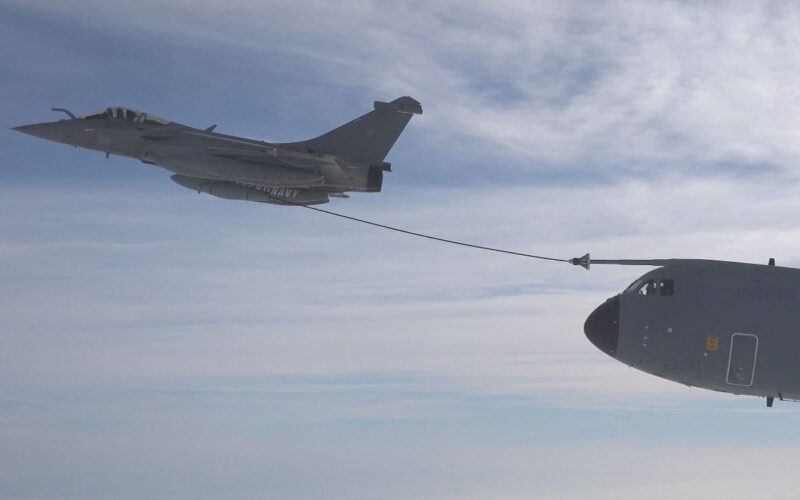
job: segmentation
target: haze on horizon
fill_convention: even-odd
[[[788,3],[742,2],[583,2],[253,2],[128,2],[7,0],[0,5],[0,144],[6,155],[0,178],[0,498],[249,498],[512,499],[533,498],[794,498],[799,485],[794,470],[797,404],[780,403],[766,412],[762,400],[694,390],[629,369],[597,351],[582,335],[583,320],[599,302],[625,288],[642,270],[598,267],[591,271],[419,241],[297,209],[227,201],[191,192],[169,182],[169,172],[137,162],[24,137],[10,127],[58,118],[49,108],[66,107],[79,114],[120,104],[202,128],[217,122],[219,132],[285,142],[314,136],[370,108],[373,102],[410,94],[424,104],[425,114],[415,118],[386,159],[394,165],[379,194],[361,194],[325,205],[349,215],[474,243],[567,258],[590,252],[598,258],[699,257],[800,266],[798,185],[800,149],[800,8]]]

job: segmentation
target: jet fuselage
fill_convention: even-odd
[[[342,196],[346,192],[373,192],[381,190],[384,171],[390,170],[390,165],[383,160],[413,114],[420,114],[422,110],[418,102],[408,97],[402,97],[390,103],[376,102],[374,110],[317,138],[293,143],[271,143],[213,132],[215,125],[202,130],[122,107],[111,107],[101,112],[80,117],[71,114],[69,119],[16,127],[15,130],[49,140],[139,160],[174,172],[173,180],[182,186],[229,199],[240,199],[281,204],[314,204],[327,202],[329,196]]]

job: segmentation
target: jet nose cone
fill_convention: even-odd
[[[34,135],[32,132],[35,127],[35,125],[24,125],[20,126],[14,127],[11,129],[17,131],[24,133],[32,135]]]
[[[20,132],[37,137],[49,140],[62,142],[64,139],[64,126],[59,122],[49,122],[45,123],[42,123],[26,125],[15,127],[12,129]]]
[[[613,357],[616,355],[619,335],[619,295],[609,299],[594,310],[587,319],[584,326],[584,331],[587,338],[600,350]]]

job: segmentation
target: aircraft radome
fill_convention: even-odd
[[[603,303],[590,314],[584,325],[585,335],[597,348],[619,361],[639,370],[690,386],[737,394],[767,397],[767,406],[772,406],[774,399],[800,400],[800,269],[775,266],[773,259],[766,265],[710,260],[682,259],[648,260],[591,260],[588,255],[570,261],[588,268],[590,264],[611,264],[659,266],[635,281],[622,292]]]
[[[175,173],[171,179],[182,186],[223,198],[246,200],[285,205],[311,205],[329,202],[329,197],[347,197],[346,192],[377,192],[381,190],[384,171],[391,171],[391,165],[384,160],[413,114],[422,114],[420,102],[405,96],[390,102],[375,102],[373,110],[333,130],[313,139],[291,143],[272,143],[217,133],[214,125],[204,129],[198,129],[123,107],[112,107],[80,117],[63,108],[52,108],[68,115],[69,119],[15,127],[18,131],[38,137],[75,146],[138,159],[145,163],[157,165]]]

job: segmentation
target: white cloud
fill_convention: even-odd
[[[521,404],[609,407],[676,406],[683,401],[714,397],[633,371],[597,352],[582,335],[583,318],[603,299],[619,291],[646,269],[595,266],[590,272],[562,263],[539,262],[418,240],[310,212],[184,196],[176,189],[141,202],[144,193],[113,194],[63,193],[23,211],[33,193],[19,190],[3,193],[3,212],[19,214],[0,242],[0,251],[17,264],[5,272],[16,286],[4,289],[0,308],[13,335],[5,349],[13,356],[11,381],[48,379],[94,384],[155,383],[159,380],[224,378],[236,387],[240,378],[318,376],[402,377],[425,380],[419,390],[477,396],[518,398]],[[774,255],[780,264],[794,265],[793,249],[800,234],[791,182],[778,186],[717,180],[695,181],[675,179],[671,182],[626,181],[601,187],[499,187],[480,198],[467,197],[465,189],[420,191],[382,197],[379,218],[367,203],[339,204],[336,209],[403,227],[493,246],[568,258],[589,249],[598,258],[659,258],[686,256],[760,262]],[[171,216],[181,208],[196,216]],[[756,195],[759,203],[741,203]]]
[[[584,172],[599,168],[612,172],[647,172],[655,166],[685,173],[710,165],[775,165],[791,171],[797,162],[800,122],[793,110],[800,106],[800,78],[793,69],[800,61],[797,51],[800,10],[793,4],[758,3],[610,2],[592,4],[553,2],[420,3],[410,2],[236,2],[196,2],[167,6],[151,2],[91,5],[96,23],[111,23],[168,37],[179,37],[197,44],[217,43],[249,52],[256,61],[259,53],[296,60],[333,83],[367,89],[377,96],[408,92],[423,100],[427,115],[414,126],[423,127],[432,142],[479,140],[529,163],[578,167]],[[81,11],[73,5],[39,3],[26,8],[60,9],[67,16]],[[324,105],[327,96],[310,96],[314,106]],[[187,21],[177,25],[171,21],[178,12]],[[330,101],[324,107],[340,109]]]
[[[794,488],[789,447],[768,444],[782,442],[796,410],[789,404],[739,420],[744,409],[760,408],[760,401],[690,389],[630,369],[601,354],[582,337],[583,319],[600,302],[646,270],[595,266],[591,271],[419,241],[307,212],[191,196],[174,186],[54,186],[46,179],[29,188],[9,183],[0,190],[0,397],[0,429],[15,461],[0,473],[0,484],[34,484],[34,467],[48,470],[51,491],[85,497],[91,483],[99,498],[132,483],[150,485],[130,496],[156,498],[167,489],[177,496],[247,497],[269,485],[277,497],[318,498],[322,483],[329,497],[477,498],[697,496],[747,498],[760,496],[766,476],[774,498],[790,498]],[[568,258],[590,250],[596,258],[699,257],[798,265],[797,148],[797,8],[787,4],[649,2],[630,3],[500,2],[483,3],[257,2],[102,3],[81,1],[16,4],[91,28],[160,39],[166,47],[213,45],[255,66],[281,63],[290,72],[331,82],[330,93],[283,96],[289,107],[318,108],[319,116],[347,116],[366,100],[408,92],[423,101],[426,114],[413,122],[401,151],[410,168],[396,169],[380,196],[357,196],[328,208],[414,230],[515,250]],[[439,172],[480,179],[479,186],[426,185],[409,177],[413,161]],[[524,170],[523,183],[497,182],[510,169]],[[764,165],[779,167],[762,176],[740,175],[743,170]],[[581,173],[575,186],[552,178],[569,171]],[[602,184],[585,180],[602,171]]]

